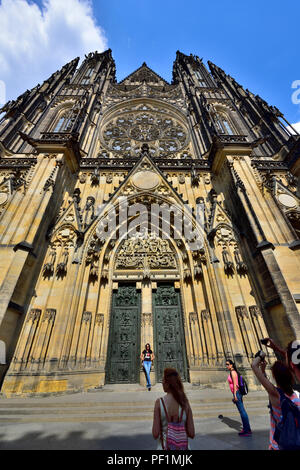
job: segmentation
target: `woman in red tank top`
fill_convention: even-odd
[[[231,391],[233,395],[233,403],[236,405],[241,417],[243,425],[243,430],[238,434],[243,437],[248,437],[252,435],[252,433],[247,413],[244,407],[243,400],[242,396],[239,390],[238,379],[238,372],[234,363],[232,360],[227,360],[226,363],[227,370],[229,371],[228,381]]]

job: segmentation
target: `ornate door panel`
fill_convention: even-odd
[[[118,291],[113,293],[108,353],[106,365],[106,383],[135,383],[139,381],[140,330],[140,314],[141,298],[140,293],[136,291],[135,285],[125,284],[119,286]]]
[[[166,284],[162,284],[157,287],[156,292],[153,292],[153,307],[154,329],[156,365],[157,377],[157,381],[162,382],[163,372],[166,367],[175,367],[183,380],[187,380],[187,364],[183,322],[181,305],[179,293],[175,289],[173,285]]]

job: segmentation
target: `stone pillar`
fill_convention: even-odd
[[[91,355],[91,363],[92,367],[98,367],[100,362],[100,354],[103,341],[104,314],[102,313],[97,313],[95,319],[93,334],[92,346]]]
[[[200,322],[199,321],[197,312],[189,312],[189,320],[192,339],[192,343],[194,362],[194,367],[200,367],[205,360],[205,355],[203,345],[203,334]]]
[[[46,309],[42,319],[37,340],[33,353],[33,356],[35,360],[32,366],[32,370],[38,370],[43,369],[45,358],[47,353],[55,319],[56,315],[56,309]]]
[[[24,330],[25,335],[24,333],[23,337],[25,340],[21,346],[20,344],[20,349],[21,371],[28,367],[30,367],[31,361],[33,358],[33,346],[38,328],[40,320],[41,314],[41,309],[32,309],[29,314],[27,320]]]

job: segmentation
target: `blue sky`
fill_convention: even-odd
[[[192,53],[217,64],[244,86],[279,108],[291,123],[300,122],[300,105],[292,104],[292,82],[300,80],[299,59],[299,32],[300,2],[292,0],[285,2],[277,0],[261,2],[257,1],[216,0],[212,2],[199,0],[174,1],[168,0],[37,0],[0,0],[0,77],[7,85],[7,93],[9,100],[43,80],[67,61],[91,51],[111,48],[116,64],[118,81],[122,79],[145,62],[166,80],[171,81],[173,63],[178,49],[187,54]],[[18,30],[18,40],[8,41],[7,36]]]

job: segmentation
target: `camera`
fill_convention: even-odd
[[[269,341],[269,338],[265,338],[260,340],[261,344],[265,345],[265,347],[268,343]]]
[[[260,358],[263,362],[266,356],[265,352],[264,352],[262,350],[258,351],[255,355],[255,358],[260,357]]]

